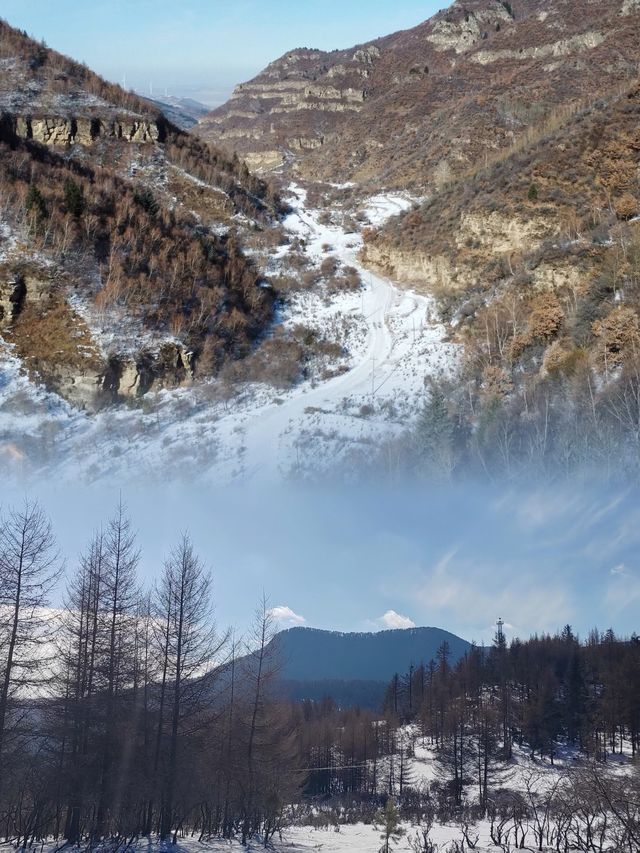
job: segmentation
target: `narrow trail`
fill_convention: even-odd
[[[331,253],[345,266],[354,267],[362,277],[363,285],[362,292],[354,297],[354,311],[363,317],[367,328],[366,343],[346,373],[312,387],[307,384],[297,389],[280,404],[272,403],[252,413],[242,430],[243,454],[242,476],[254,480],[272,479],[282,473],[282,467],[295,458],[294,446],[310,410],[319,410],[328,415],[338,412],[344,398],[360,399],[363,405],[374,402],[379,391],[392,396],[406,388],[406,377],[402,377],[402,367],[410,366],[420,345],[439,345],[444,337],[444,327],[430,322],[432,303],[430,299],[410,291],[401,290],[388,279],[363,267],[357,257],[363,241],[360,235],[347,233],[339,227],[319,224],[317,213],[305,208],[305,191],[293,187],[292,213],[285,224],[290,233],[303,241],[310,258],[319,259],[326,255],[326,245],[331,246]],[[348,440],[349,427],[345,426],[345,440]],[[414,384],[419,391],[420,376]]]

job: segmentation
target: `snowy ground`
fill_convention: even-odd
[[[371,825],[356,824],[340,826],[339,831],[331,827],[324,829],[315,829],[311,827],[293,827],[286,830],[280,839],[276,836],[270,848],[278,853],[310,853],[314,851],[325,851],[329,853],[378,853],[381,847],[380,830]],[[237,840],[230,841],[222,839],[201,842],[194,838],[181,838],[175,846],[142,840],[127,847],[124,843],[116,853],[133,853],[257,853],[265,849],[259,839],[255,839],[244,846]],[[436,827],[430,836],[441,845],[443,853],[446,849],[448,842],[461,837],[460,830],[455,827]],[[418,830],[407,825],[405,829],[406,835],[391,849],[403,853],[409,853],[413,849],[409,843]],[[33,849],[40,853],[57,853],[57,845],[50,843],[43,846],[35,845]],[[0,853],[14,853],[15,847],[0,844]],[[102,850],[94,847],[96,853]]]
[[[283,835],[283,842],[276,847],[280,850],[303,851],[326,851],[326,853],[378,853],[382,845],[380,828],[362,823],[340,826],[338,832],[332,827],[325,829],[314,829],[310,827],[295,827],[287,830]],[[430,840],[438,845],[437,850],[445,853],[453,841],[462,841],[462,832],[460,826],[450,825],[434,825],[429,836]],[[400,853],[416,853],[412,844],[419,832],[419,827],[404,823],[403,828],[404,835],[391,845],[391,850]],[[490,850],[494,851],[499,849],[491,845],[488,823],[482,822],[475,831],[480,837],[477,849],[480,853]]]
[[[390,218],[411,209],[414,204],[418,203],[423,200],[418,198],[413,198],[403,194],[395,193],[397,194],[381,194],[371,197],[368,201],[366,205],[365,211],[370,224],[374,227],[380,227],[386,223]]]
[[[334,814],[319,807],[313,809],[313,827],[309,818],[299,818],[271,840],[270,847],[275,853],[377,853],[382,846],[380,820],[372,823],[336,824]],[[542,795],[556,786],[579,759],[574,752],[561,753],[553,766],[548,759],[531,759],[529,752],[514,745],[513,759],[507,767],[493,773],[490,784],[493,790],[504,788],[526,794],[528,784],[535,795]],[[218,839],[199,841],[196,835],[179,838],[176,846],[141,839],[127,844],[123,842],[117,850],[115,845],[94,848],[94,853],[252,853],[265,849],[260,839],[253,839],[244,848],[239,841]],[[463,831],[465,827],[477,853],[492,853],[502,848],[492,844],[489,819],[483,819],[465,826],[461,823],[435,823],[429,833],[429,840],[435,844],[437,853],[460,853],[471,848],[459,845],[464,841]],[[410,725],[400,730],[398,737],[405,747],[412,741],[416,755],[408,761],[406,772],[407,785],[417,789],[444,780],[445,776],[434,751],[418,734],[418,726]],[[416,844],[425,826],[404,821],[401,826],[402,834],[391,845],[391,850],[401,853],[416,853]],[[621,773],[634,772],[630,754],[624,757],[610,756],[609,769]],[[58,847],[52,842],[33,846],[34,853],[58,853]],[[524,849],[536,850],[533,823],[529,823]],[[384,787],[385,761],[379,761],[380,784]],[[467,803],[476,801],[473,785],[467,788]],[[0,853],[14,853],[15,847],[0,844]],[[510,832],[510,841],[513,846],[513,831],[508,820],[505,825],[505,833]],[[396,754],[396,781],[399,759]],[[544,847],[547,851],[556,848]]]
[[[309,262],[315,266],[330,254],[344,266],[357,268],[363,279],[362,290],[330,296],[313,291],[295,295],[281,319],[285,327],[300,323],[341,339],[346,351],[342,372],[324,381],[312,378],[283,393],[267,385],[246,385],[229,401],[215,382],[199,387],[148,394],[141,402],[91,415],[81,413],[28,382],[7,347],[0,344],[0,466],[22,478],[53,472],[60,481],[128,481],[146,476],[163,479],[170,476],[219,484],[245,479],[266,481],[349,463],[370,455],[373,444],[404,429],[420,405],[426,376],[452,372],[457,362],[457,347],[445,341],[445,330],[434,318],[433,304],[427,297],[396,286],[385,278],[364,270],[356,260],[363,241],[359,233],[348,233],[337,224],[321,225],[321,212],[306,208],[306,191],[293,186],[290,201],[293,211],[284,224],[292,237],[298,237]],[[367,205],[370,221],[378,223],[412,204],[403,196],[378,196]],[[283,249],[272,258],[275,265],[285,262]]]
[[[276,836],[268,848],[277,853],[378,853],[381,847],[380,829],[372,824],[358,823],[336,827],[316,828],[305,826],[287,828],[280,837]],[[216,839],[202,842],[194,838],[180,838],[176,845],[166,845],[144,839],[127,846],[124,842],[117,851],[115,845],[104,848],[104,853],[257,853],[265,849],[259,839],[254,839],[244,846],[237,840]],[[461,827],[453,825],[437,825],[430,831],[430,839],[437,844],[439,853],[446,853],[451,843],[462,839]],[[391,845],[391,850],[400,853],[416,853],[412,843],[419,831],[419,827],[404,823],[403,828],[404,835]],[[481,821],[472,837],[479,835],[478,853],[500,849],[490,844],[488,823]],[[42,846],[38,844],[31,848],[38,853],[59,853],[56,844],[49,843]],[[8,845],[0,845],[0,853],[14,853],[15,847]],[[97,846],[94,853],[102,853],[103,848]]]

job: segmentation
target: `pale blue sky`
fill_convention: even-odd
[[[592,626],[628,633],[640,630],[640,508],[637,491],[609,488],[600,484],[523,489],[475,486],[470,483],[454,488],[374,487],[363,489],[228,488],[220,491],[182,485],[128,488],[123,493],[143,548],[141,572],[148,584],[159,575],[163,558],[183,530],[189,528],[196,548],[213,570],[219,622],[245,629],[264,589],[274,606],[288,608],[299,617],[297,624],[347,631],[376,630],[390,625],[381,618],[391,610],[418,625],[443,627],[470,640],[490,642],[496,618],[504,618],[510,636],[559,630],[568,622],[584,637]],[[90,531],[110,515],[118,500],[117,489],[58,486],[50,482],[31,486],[51,516],[71,568]],[[0,486],[0,505],[19,501],[24,491]]]
[[[253,76],[270,61],[292,48],[303,46],[331,49],[343,48],[416,25],[448,3],[444,0],[262,0],[94,0],[86,3],[68,0],[3,0],[0,13],[12,25],[19,27],[64,53],[84,62],[108,78],[121,83],[126,73],[127,86],[148,93],[152,81],[155,93],[188,94],[213,102],[223,100],[235,84]]]

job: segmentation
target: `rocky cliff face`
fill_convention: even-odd
[[[362,259],[365,264],[396,280],[427,290],[445,290],[452,294],[463,292],[476,286],[481,276],[480,272],[491,259],[521,257],[523,253],[534,253],[546,242],[560,237],[560,226],[552,217],[532,216],[506,216],[496,211],[479,213],[462,211],[446,245],[438,246],[436,242],[430,247],[428,242],[411,247],[400,245],[393,238],[385,240],[384,232],[365,246],[362,252]],[[537,269],[535,279],[541,278],[545,270]]]
[[[193,381],[195,362],[194,355],[182,344],[172,341],[144,346],[137,352],[106,354],[77,310],[66,302],[64,282],[55,275],[51,268],[34,265],[11,265],[0,268],[0,335],[9,342],[36,378],[77,406],[90,410],[105,402],[141,397],[152,389],[186,386]]]
[[[380,186],[428,186],[468,170],[490,152],[511,147],[543,119],[586,96],[592,97],[630,78],[640,59],[640,27],[635,0],[610,0],[606,3],[583,0],[459,0],[420,26],[347,51],[328,53],[302,49],[285,55],[250,82],[238,87],[230,101],[201,121],[198,131],[215,143],[238,150],[254,168],[270,169],[291,162],[303,177],[341,182],[348,180]]]
[[[128,142],[145,143],[162,141],[165,135],[165,123],[159,120],[151,121],[140,118],[115,119],[57,116],[34,117],[30,116],[5,114],[2,121],[4,132],[24,140],[32,140],[46,145],[65,146],[73,144],[90,145],[97,140],[105,137]]]
[[[166,342],[156,349],[144,350],[134,357],[115,355],[107,359],[104,369],[96,376],[96,384],[103,393],[113,398],[133,398],[142,396],[151,389],[184,387],[192,383],[195,363],[193,354],[187,351],[185,347],[178,343]]]
[[[20,314],[27,301],[32,304],[41,304],[45,301],[49,286],[40,276],[16,271],[6,271],[0,274],[0,331],[10,329],[13,323]]]
[[[303,49],[290,52],[272,64],[257,78],[236,88],[228,104],[202,119],[199,128],[205,136],[240,152],[254,169],[271,169],[282,165],[288,151],[307,152],[318,149],[334,138],[342,125],[362,110],[367,96],[367,82],[381,53],[374,44],[363,48],[329,54],[316,50]]]
[[[18,139],[34,141],[46,145],[66,147],[75,144],[88,146],[101,139],[110,139],[133,143],[151,143],[163,141],[166,135],[166,123],[161,120],[129,119],[109,119],[63,116],[45,116],[17,115],[6,112],[0,116],[0,141],[11,142]]]

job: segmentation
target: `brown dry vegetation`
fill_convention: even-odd
[[[543,127],[545,135],[583,105],[616,86],[625,85],[636,73],[640,52],[640,28],[637,12],[622,15],[623,0],[596,3],[589,0],[515,0],[508,6],[495,0],[458,1],[417,27],[370,43],[380,54],[363,70],[356,48],[328,53],[301,54],[293,61],[288,54],[255,78],[247,91],[214,112],[201,131],[214,142],[225,143],[225,132],[234,131],[227,141],[243,152],[288,148],[288,141],[302,138],[322,141],[321,147],[296,153],[297,168],[313,179],[368,182],[376,186],[438,186],[521,145],[528,147]],[[326,111],[309,96],[304,109],[270,112],[279,106],[276,88],[270,98],[268,86],[287,86],[293,81],[364,91],[365,98],[359,111]],[[258,85],[266,88],[260,97],[251,94]]]
[[[425,466],[443,477],[463,469],[498,476],[545,471],[555,475],[581,468],[626,475],[640,470],[640,222],[631,220],[640,199],[640,87],[635,85],[578,113],[547,136],[462,180],[453,180],[422,207],[394,221],[378,234],[370,234],[366,251],[385,250],[389,259],[441,258],[442,278],[423,278],[423,285],[435,292],[444,316],[455,323],[454,334],[465,350],[461,383],[436,385],[411,447]],[[516,224],[517,232],[510,250],[508,226]],[[543,223],[539,233],[525,231],[531,223]]]
[[[121,110],[131,111],[153,119],[161,114],[157,106],[132,92],[127,92],[119,86],[106,81],[86,66],[51,49],[43,42],[38,42],[29,37],[27,33],[10,26],[6,21],[0,19],[0,59],[12,59],[12,74],[3,73],[0,83],[0,92],[6,92],[12,96],[25,94],[14,92],[14,85],[18,75],[27,78],[35,84],[38,91],[46,96],[67,95],[80,91],[94,96]]]
[[[329,378],[342,370],[338,363],[345,354],[345,350],[340,344],[325,337],[315,329],[299,324],[289,330],[279,325],[273,330],[273,334],[264,340],[257,349],[241,362],[228,362],[222,370],[220,376],[223,381],[231,385],[241,382],[263,382],[286,390],[302,379],[316,378],[319,374],[322,378]]]
[[[173,126],[153,103],[104,80],[86,67],[37,42],[0,19],[0,59],[11,60],[10,72],[5,70],[0,78],[0,98],[4,98],[1,128],[3,141],[12,141],[11,117],[38,114],[77,118],[83,116],[106,118],[111,114],[123,114],[157,122],[160,131],[162,156],[172,165],[227,195],[229,212],[239,212],[259,221],[281,212],[281,203],[272,186],[248,173],[247,166],[234,155],[228,155]],[[115,167],[123,158],[123,145],[109,146],[97,146],[96,160]],[[33,92],[37,93],[35,110],[25,95]],[[93,96],[101,100],[94,104],[88,96]]]
[[[467,179],[449,184],[422,208],[392,222],[377,235],[369,235],[369,245],[413,257],[445,258],[452,272],[450,281],[431,281],[447,318],[459,317],[461,334],[471,348],[477,345],[489,362],[509,361],[508,367],[515,370],[532,345],[562,337],[567,347],[594,344],[593,323],[610,312],[620,298],[634,311],[640,311],[639,278],[640,228],[627,219],[640,198],[640,137],[637,130],[640,117],[640,87],[636,86],[624,94],[582,111],[568,124],[523,150]],[[524,230],[528,223],[541,223],[541,237],[521,240],[510,249],[496,249],[491,216],[497,213],[501,220]],[[466,227],[470,216],[486,226],[473,234]]]
[[[94,369],[95,352],[88,358],[87,329],[78,334],[79,319],[65,301],[73,288],[100,313],[117,309],[116,314],[152,333],[154,339],[177,338],[193,356],[191,362],[203,376],[218,370],[225,359],[244,357],[271,320],[274,294],[242,252],[235,215],[258,234],[275,223],[283,207],[272,186],[250,175],[244,163],[173,127],[152,103],[105,81],[86,68],[0,21],[0,60],[6,60],[0,88],[0,208],[2,218],[25,243],[5,277],[9,280],[30,257],[39,253],[55,272],[51,298],[34,306],[28,298],[9,330],[5,330],[30,369],[50,384],[59,371]],[[40,115],[55,119],[95,118],[105,122],[119,116],[154,121],[159,132],[159,144],[137,144],[101,135],[85,146],[76,144],[59,151],[16,136],[16,120]],[[223,221],[231,226],[228,237],[219,238],[211,227]]]
[[[237,155],[229,157],[201,140],[173,128],[168,134],[162,150],[168,162],[182,169],[190,175],[227,195],[234,213],[240,212],[251,218],[265,223],[286,210],[273,185],[266,182],[250,174],[245,163],[239,160]]]
[[[0,195],[5,214],[30,231],[32,248],[40,248],[80,281],[98,268],[101,285],[94,294],[96,304],[104,309],[116,304],[138,318],[146,328],[179,336],[201,359],[202,372],[216,371],[225,355],[244,356],[271,317],[273,297],[270,289],[260,286],[260,275],[241,253],[235,238],[221,239],[199,227],[194,219],[176,214],[159,203],[148,189],[127,183],[107,170],[82,166],[36,144],[25,142],[2,146],[0,162]],[[69,209],[68,187],[73,185],[83,202],[75,212]]]
[[[7,340],[15,346],[15,352],[23,361],[28,370],[42,379],[49,387],[57,388],[61,376],[68,372],[74,376],[90,373],[96,376],[102,365],[102,359],[93,342],[90,331],[84,322],[63,299],[53,296],[47,307],[26,304],[7,334]]]

